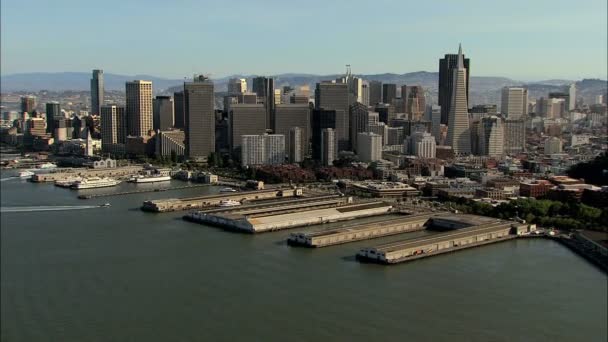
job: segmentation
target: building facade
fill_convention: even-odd
[[[451,146],[456,155],[467,155],[471,153],[471,148],[468,113],[468,72],[465,65],[461,47],[459,47],[458,60],[456,67],[452,69],[453,73],[451,80],[452,98],[449,108],[448,122],[447,145]]]
[[[90,81],[91,105],[91,113],[97,115],[101,113],[101,108],[104,103],[104,75],[102,70],[96,69],[92,71],[92,77]]]
[[[187,158],[195,160],[205,161],[209,154],[215,151],[215,111],[214,86],[213,82],[206,77],[201,75],[195,75],[192,82],[184,82],[184,89],[185,153]]]
[[[131,136],[145,136],[153,129],[152,82],[140,80],[136,80],[126,83],[126,105],[127,127],[127,134]]]

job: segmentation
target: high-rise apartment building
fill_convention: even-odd
[[[101,106],[103,106],[104,100],[104,75],[102,70],[96,69],[92,71],[92,77],[90,81],[91,109],[91,113],[99,115],[101,111]]]
[[[457,61],[457,67],[452,69],[453,73],[451,80],[452,97],[448,119],[447,145],[451,146],[456,155],[467,155],[471,153],[471,148],[468,113],[468,73],[465,67],[464,58],[460,45]]]
[[[325,166],[332,166],[334,161],[337,157],[337,153],[336,148],[337,144],[335,130],[331,128],[324,128],[321,133],[321,142],[320,146],[321,154],[321,164]]]
[[[447,125],[448,123],[448,117],[451,109],[455,74],[454,71],[458,66],[459,62],[459,55],[455,54],[446,54],[443,58],[439,60],[439,72],[438,95],[438,103],[441,108],[441,123]],[[467,103],[469,103],[469,90],[470,60],[462,55],[463,62],[463,66],[466,71],[465,78],[466,91],[465,91]]]
[[[386,104],[392,104],[393,100],[397,98],[397,88],[396,84],[382,84],[382,102]]]
[[[125,148],[127,132],[126,125],[126,115],[125,107],[114,105],[105,105],[101,107],[100,119],[102,151],[105,153],[123,153]]]
[[[526,117],[528,113],[528,92],[526,88],[516,87],[505,87],[502,89],[501,106],[501,112],[505,118],[510,119],[522,119]]]
[[[127,134],[131,136],[143,136],[148,135],[148,132],[153,129],[153,107],[152,102],[153,98],[152,87],[152,81],[135,80],[134,81],[126,82],[126,105],[127,127]]]
[[[49,133],[53,134],[55,129],[55,119],[59,118],[61,115],[61,111],[59,102],[53,101],[54,102],[50,102],[46,103],[46,132]]]
[[[369,132],[358,133],[357,142],[358,142],[357,151],[358,156],[360,161],[370,163],[382,159],[382,155],[383,137],[377,134]]]
[[[378,103],[382,102],[382,82],[376,81],[370,81],[369,84],[369,104],[370,106],[374,106]]]
[[[253,92],[257,94],[258,97],[265,106],[266,112],[266,128],[271,130],[274,125],[274,112],[275,102],[274,95],[275,97],[274,88],[274,79],[265,77],[254,77],[252,87]]]
[[[184,111],[185,153],[187,158],[195,160],[205,161],[209,154],[215,151],[215,112],[214,87],[213,82],[206,77],[201,75],[195,75],[192,82],[184,82]]]
[[[259,135],[243,135],[241,138],[241,166],[266,165],[275,165],[283,163],[285,159],[285,135],[269,134],[263,134]]]
[[[288,137],[292,127],[299,127],[301,135],[301,141],[299,145],[301,149],[300,154],[302,156],[308,155],[310,137],[311,133],[311,126],[310,122],[311,116],[311,111],[310,106],[307,104],[282,104],[276,105],[275,112],[275,125],[273,130],[275,134],[281,134]],[[291,151],[291,139],[286,139],[286,150]]]
[[[154,130],[162,130],[164,131],[174,127],[174,99],[170,96],[156,96],[153,102],[153,126]]]
[[[519,120],[507,119],[504,122],[504,154],[516,154],[525,151],[525,121],[520,119]]]
[[[302,141],[302,129],[299,127],[291,127],[289,131],[288,140],[289,141],[287,151],[288,149],[288,154],[289,162],[294,163],[298,163],[304,160],[302,151],[304,150],[302,146],[303,142]]]
[[[262,104],[233,104],[228,117],[229,121],[229,126],[230,148],[235,154],[240,155],[239,152],[243,135],[263,135],[266,131],[266,107]]]
[[[481,155],[499,158],[504,154],[504,127],[502,121],[502,119],[497,116],[493,115],[491,116],[485,117],[480,120],[478,128],[478,142],[479,154]]]
[[[317,83],[315,91],[315,105],[317,109],[336,110],[336,121],[335,134],[338,146],[338,151],[346,150],[350,150],[350,129],[349,114],[350,98],[347,84],[341,83],[334,83],[325,82],[321,83]]]

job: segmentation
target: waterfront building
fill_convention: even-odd
[[[152,88],[152,81],[135,80],[134,81],[126,82],[126,106],[127,128],[127,134],[131,136],[146,136],[153,128],[153,110],[152,101],[153,97]]]
[[[92,71],[92,77],[90,80],[91,109],[91,113],[98,115],[101,113],[101,108],[104,103],[104,77],[103,70],[96,69]]]
[[[154,130],[167,130],[174,127],[174,102],[172,96],[156,96],[153,102],[153,126]]]
[[[203,75],[195,75],[192,82],[184,82],[184,89],[185,153],[187,158],[195,160],[205,161],[211,152],[215,152],[215,110],[214,87],[213,82]]]
[[[451,146],[456,155],[466,155],[470,154],[471,150],[468,111],[468,72],[465,65],[461,47],[459,46],[458,60],[456,67],[452,69],[454,75],[449,79],[453,82],[450,85],[452,89],[452,100],[449,108],[448,123],[447,145]]]
[[[528,92],[526,88],[518,87],[505,87],[502,89],[501,106],[501,112],[506,119],[523,119],[527,116],[528,112]]]

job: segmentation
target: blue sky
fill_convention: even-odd
[[[520,80],[536,80],[552,78],[607,78],[607,0],[460,0],[456,1],[418,0],[377,0],[371,1],[347,0],[301,1],[249,0],[203,1],[111,0],[1,0],[1,73],[6,74],[28,72],[89,71],[94,68],[103,68],[106,72],[132,75],[140,73],[177,79],[200,71],[218,77],[239,73],[254,74],[275,74],[289,72],[326,74],[343,72],[345,64],[351,64],[354,73],[437,71],[439,58],[446,53],[455,53],[459,42],[470,59],[472,76],[505,76]]]

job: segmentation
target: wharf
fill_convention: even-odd
[[[287,241],[289,245],[295,246],[316,247],[322,247],[376,238],[417,231],[424,230],[428,220],[435,214],[423,213],[421,214],[408,215],[402,214],[384,219],[379,221],[363,224],[354,224],[334,229],[326,230],[322,230],[306,233],[291,233]]]
[[[63,181],[71,179],[75,177],[80,177],[84,178],[91,177],[111,177],[116,178],[127,177],[138,174],[144,168],[141,166],[124,166],[126,167],[92,169],[86,168],[81,168],[63,169],[59,171],[55,170],[47,173],[39,173],[32,176],[32,182],[48,182]]]
[[[194,188],[213,186],[219,184],[197,184],[195,185],[189,185],[181,186],[166,188],[162,188],[146,189],[127,191],[110,193],[94,194],[84,194],[78,195],[78,199],[90,199],[103,197],[120,196],[125,195],[145,193],[154,192],[160,192],[178,190]]]

